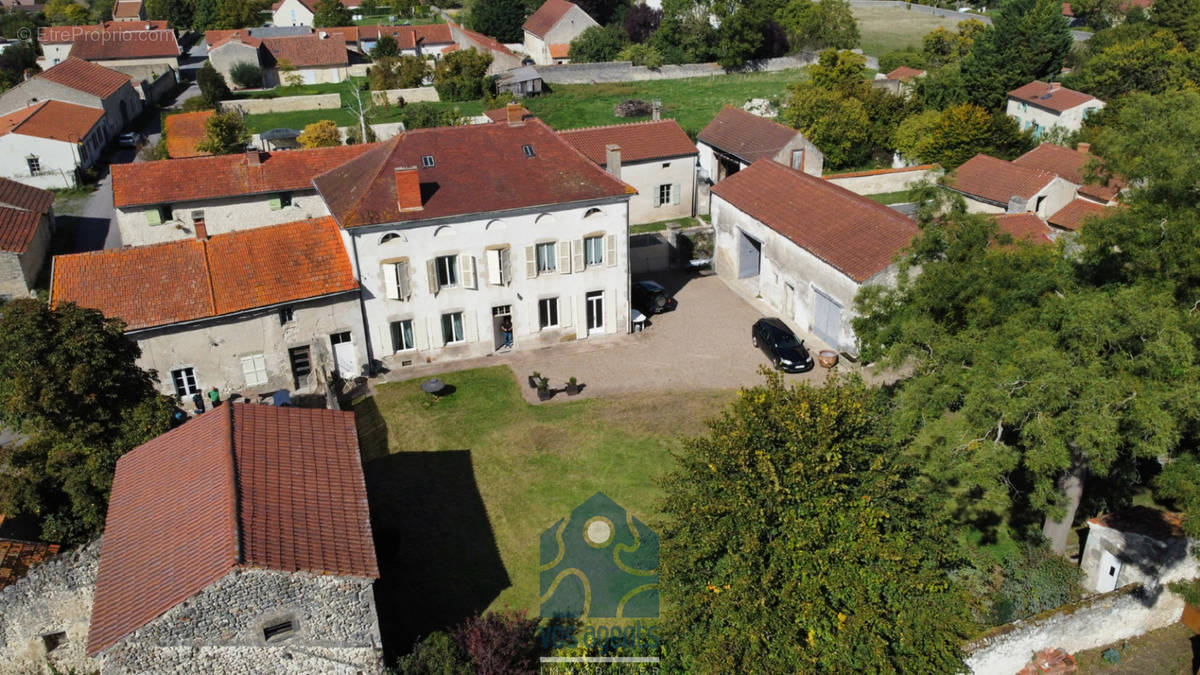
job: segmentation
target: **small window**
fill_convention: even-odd
[[[184,397],[199,393],[193,368],[188,367],[171,371],[172,377],[176,393],[179,397]]]
[[[603,237],[600,236],[584,237],[585,266],[599,265],[603,263],[603,252],[604,248],[603,241]]]
[[[281,325],[288,324],[295,320],[295,312],[293,307],[285,307],[280,309],[279,316]]]
[[[380,244],[384,244],[396,239],[400,239],[401,235],[397,233],[392,232],[384,235],[380,240]]]
[[[465,340],[463,325],[463,317],[461,312],[442,314],[443,344],[461,343]]]
[[[45,634],[41,636],[45,650],[47,654],[51,653],[65,642],[67,638],[66,633],[62,631]]]
[[[588,209],[584,214],[584,219],[594,216],[602,215],[603,213],[601,209],[593,207]]]
[[[539,327],[542,329],[558,326],[558,298],[545,298],[538,301],[539,319]]]
[[[435,166],[435,161],[433,155],[422,155],[422,166],[426,168],[430,168]]]
[[[495,318],[495,316],[507,316],[512,314],[511,305],[500,305],[492,308],[492,314]]]
[[[290,207],[293,203],[293,197],[291,192],[283,192],[279,194],[279,198],[281,207]]]
[[[457,286],[458,282],[458,255],[437,256],[435,264],[438,286],[441,288]]]
[[[666,169],[670,167],[670,162],[663,162],[661,168]]]
[[[293,375],[297,380],[307,376],[311,373],[311,359],[310,348],[307,346],[302,346],[289,349],[289,359]]]
[[[522,146],[524,154],[527,158],[531,158],[535,157],[535,153],[532,145],[526,144]]]
[[[40,159],[35,156],[31,156],[26,158],[29,171],[31,175],[37,175],[41,170],[40,163]]]
[[[295,631],[294,621],[288,620],[269,624],[263,627],[263,637],[266,642],[274,642],[281,641],[291,636]]]
[[[556,246],[554,242],[547,243],[540,243],[536,245],[537,272],[539,273],[556,271]]]
[[[158,210],[159,220],[162,222],[166,222],[171,220],[174,218],[172,205],[168,204],[158,205]]]
[[[337,333],[330,335],[331,344],[334,345],[352,342],[352,334],[348,331]]]
[[[203,221],[205,218],[205,212],[202,210],[193,210],[190,215],[193,222],[199,221]]]
[[[391,329],[393,348],[393,352],[415,349],[416,345],[411,320],[403,320],[391,323]]]

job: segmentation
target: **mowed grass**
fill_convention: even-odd
[[[923,36],[940,26],[953,31],[960,21],[972,18],[969,14],[951,18],[932,15],[916,10],[909,10],[897,7],[854,6],[850,7],[858,23],[861,36],[861,48],[866,54],[878,57],[890,51],[911,47],[920,48]]]
[[[340,109],[310,110],[246,115],[245,119],[248,127],[253,134],[276,128],[287,128],[303,130],[306,125],[323,120],[332,120],[339,126],[358,125],[358,117],[345,107]],[[483,104],[479,101],[467,102],[438,102],[430,104],[440,108],[457,109],[460,116],[468,117],[483,114]],[[371,124],[396,122],[401,120],[401,107],[392,105],[385,108],[379,108],[368,120]],[[349,94],[342,91],[343,106],[349,105],[348,98]],[[368,92],[363,92],[365,98]]]
[[[714,416],[735,396],[733,391],[685,391],[578,400],[535,405],[524,402],[511,369],[501,366],[441,375],[454,392],[435,401],[419,390],[420,379],[380,385],[375,396],[354,402],[372,510],[372,520],[383,577],[377,590],[385,631],[406,641],[486,608],[524,609],[535,615],[539,607],[538,568],[539,534],[599,490],[654,528],[661,528],[659,479],[674,466],[672,451],[681,449],[681,438],[705,432],[704,421]],[[398,611],[412,601],[421,603],[419,618],[414,607]],[[388,580],[403,584],[403,588],[387,588]]]
[[[800,69],[766,73],[730,74],[696,78],[582,85],[552,85],[552,93],[526,99],[521,103],[555,130],[641,121],[650,118],[618,118],[613,111],[617,104],[630,99],[662,100],[662,118],[674,118],[693,139],[726,104],[740,107],[750,98],[765,98],[779,101],[785,96],[787,84],[801,80],[804,76]]]

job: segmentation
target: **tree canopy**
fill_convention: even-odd
[[[794,46],[801,49],[820,50],[827,48],[842,49],[853,49],[859,45],[860,33],[847,0],[820,0],[816,2],[809,0],[790,0],[776,13],[776,19],[787,33]]]
[[[591,62],[605,62],[614,60],[625,46],[625,34],[621,27],[613,25],[611,26],[593,26],[588,28],[570,42],[569,54],[571,61],[580,63]]]
[[[217,155],[241,153],[245,151],[251,135],[240,112],[236,109],[223,112],[219,112],[208,119],[205,124],[205,137],[197,145],[197,149]]]
[[[436,65],[434,75],[434,85],[441,99],[445,101],[467,101],[481,98],[492,89],[494,83],[485,75],[493,59],[491,55],[471,49],[457,50],[443,57]]]
[[[329,147],[341,145],[341,135],[336,122],[328,119],[307,124],[297,139],[301,147],[306,148]]]
[[[344,26],[353,25],[353,18],[349,9],[338,0],[317,0],[314,10],[313,24],[315,28]],[[237,0],[226,0],[236,2]]]
[[[525,3],[521,0],[476,0],[471,4],[466,21],[468,26],[474,30],[494,38],[503,43],[520,42],[523,38],[523,25],[527,17]]]
[[[1033,80],[1056,78],[1073,43],[1066,19],[1061,14],[1061,3],[1057,0],[1003,0],[991,27],[979,32],[973,41],[970,52],[962,59],[962,76],[972,102],[989,110],[999,110],[1004,106],[1007,92]]]
[[[205,61],[204,65],[197,71],[196,80],[202,98],[208,108],[217,108],[222,100],[228,99],[231,93],[223,75],[214,68],[210,61]]]

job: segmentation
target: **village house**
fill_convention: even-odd
[[[27,185],[43,188],[60,188],[73,187],[79,183],[79,172],[94,164],[111,138],[103,122],[105,113],[102,109],[54,100],[47,100],[0,116],[0,177],[9,178]]]
[[[321,29],[330,33],[339,32],[343,34],[348,46],[358,53],[366,56],[374,49],[381,37],[387,36],[393,38],[396,42],[401,54],[436,59],[440,58],[444,50],[455,45],[449,24],[435,24],[403,26],[370,25]]]
[[[31,296],[37,279],[45,261],[54,229],[53,193],[0,177],[0,301]]]
[[[702,177],[713,183],[719,182],[761,159],[770,159],[817,177],[823,173],[824,154],[797,130],[731,106],[727,106],[698,134],[697,143]]]
[[[334,371],[345,380],[361,375],[366,362],[358,288],[336,224],[327,217],[208,236],[201,221],[192,239],[55,257],[50,302],[55,307],[68,301],[126,321],[125,335],[140,346],[139,367],[158,373],[160,390],[189,402],[194,394],[215,387],[226,394],[237,393],[250,399],[282,389],[304,392],[322,391]]]
[[[4,526],[6,521],[5,514],[0,513],[0,591],[26,575],[30,569],[46,561],[58,553],[61,547],[59,544],[50,544],[43,542],[14,538],[6,534]],[[0,600],[1,607],[4,601]]]
[[[125,22],[140,21],[144,21],[146,18],[142,0],[116,0],[112,12],[113,21]]]
[[[565,63],[569,61],[569,47],[571,42],[588,28],[600,26],[597,22],[578,6],[567,0],[546,0],[524,24],[524,46],[526,54],[538,65],[548,65],[556,63]]]
[[[1060,230],[1071,231],[1078,231],[1087,220],[1103,218],[1112,213],[1112,209],[1090,200],[1077,198],[1067,204],[1056,212],[1047,217],[1047,222]]]
[[[276,26],[312,26],[314,17],[317,7],[317,0],[281,0],[272,4],[272,23]],[[360,0],[340,0],[343,6],[352,10],[361,6]]]
[[[1068,132],[1076,132],[1080,130],[1084,121],[1091,112],[1104,107],[1104,102],[1087,94],[1063,87],[1057,82],[1034,81],[1008,92],[1006,114],[1015,119],[1022,130],[1031,129],[1035,138],[1040,137],[1055,127],[1059,127]]]
[[[1140,583],[1147,587],[1156,588],[1171,581],[1195,578],[1200,572],[1194,552],[1195,543],[1188,538],[1182,527],[1182,514],[1145,507],[1133,507],[1125,510],[1088,519],[1087,537],[1079,565],[1084,576],[1083,586],[1088,592],[1105,593],[1132,583]]]
[[[372,360],[392,370],[420,362],[488,355],[505,346],[500,322],[507,317],[513,322],[516,349],[552,345],[568,340],[594,339],[629,332],[628,202],[634,190],[588,160],[535,117],[516,122],[413,130],[382,143],[313,181],[331,213],[344,230],[355,273],[362,286]]]
[[[1048,171],[1018,165],[980,153],[946,176],[946,187],[964,197],[969,212],[990,214],[1031,212],[1045,220],[1075,198],[1075,185]]]
[[[75,41],[85,34],[95,34],[112,32],[159,31],[168,30],[167,22],[160,20],[132,22],[115,20],[94,25],[72,26],[47,26],[38,29],[38,41],[43,53],[36,63],[44,70],[67,59]]]
[[[1115,205],[1120,191],[1125,185],[1125,181],[1114,176],[1103,184],[1097,181],[1088,181],[1086,175],[1089,162],[1098,161],[1090,152],[1090,143],[1080,143],[1075,150],[1050,143],[1043,143],[1011,162],[1017,166],[1045,171],[1056,175],[1075,186],[1077,196],[1101,205],[1108,206]]]
[[[191,238],[195,236],[194,222],[203,220],[210,235],[329,215],[329,210],[311,183],[313,178],[362,154],[374,146],[356,145],[274,152],[253,150],[240,154],[111,165],[114,214],[124,244],[133,246]]]
[[[268,88],[286,85],[289,74],[295,74],[303,84],[336,83],[346,81],[349,65],[349,54],[341,35],[324,32],[272,37],[261,37],[267,29],[242,29],[234,31],[207,31],[206,40],[209,47],[208,58],[213,67],[232,83],[232,68],[239,63],[248,63],[261,67],[263,75],[262,86]]]
[[[51,38],[59,42],[43,44],[44,55],[38,62],[44,69],[70,56],[111,68],[128,76],[143,100],[156,101],[172,90],[177,82],[180,51],[174,30],[165,28],[164,22],[111,21],[98,26],[57,27],[58,31],[43,31]]]
[[[559,135],[589,159],[636,189],[637,193],[630,200],[630,225],[696,216],[696,168],[697,148],[674,120],[660,120],[559,131]],[[520,114],[521,106],[513,106]]]
[[[102,123],[108,139],[116,138],[141,113],[143,104],[128,75],[78,58],[69,58],[0,94],[0,113],[11,113],[49,99],[99,109],[103,112]]]
[[[780,317],[812,333],[835,350],[858,354],[858,345],[851,323],[854,298],[864,285],[894,283],[897,255],[919,231],[915,223],[897,211],[824,180],[769,159],[761,159],[712,187],[711,218],[716,231],[714,264],[717,273],[752,297],[757,296],[780,313]]]
[[[475,49],[481,53],[492,56],[492,62],[485,73],[489,76],[499,75],[521,66],[523,60],[503,44],[488,36],[466,28],[452,21],[447,21],[446,25],[450,28],[455,44],[443,49],[443,55],[458,49]]]
[[[1014,242],[1025,242],[1040,245],[1052,244],[1058,234],[1035,214],[1025,212],[1012,214],[995,214],[993,217],[1000,232],[1011,236]]]

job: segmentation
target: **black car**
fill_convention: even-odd
[[[634,282],[632,286],[632,306],[647,316],[673,310],[677,307],[677,302],[666,290],[662,285],[656,282],[647,280]]]
[[[803,342],[779,318],[761,318],[752,326],[752,341],[754,346],[760,348],[776,369],[788,372],[806,372],[814,368],[814,361]]]

